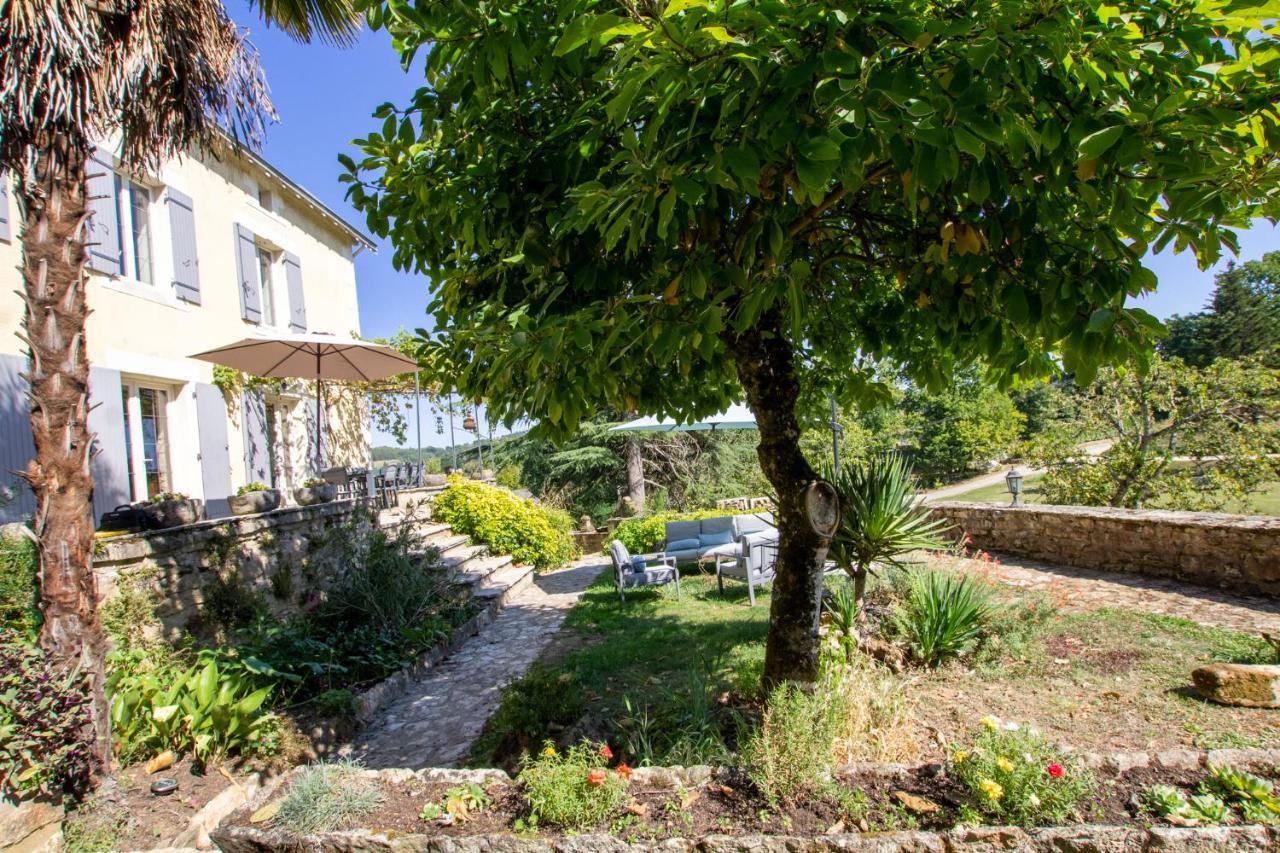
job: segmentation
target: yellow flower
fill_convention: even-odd
[[[1002,798],[1004,791],[1003,787],[994,781],[989,779],[982,779],[979,784],[979,788],[986,797],[993,802],[997,802]]]
[[[556,750],[550,746],[546,746],[542,752],[542,757],[554,757],[556,754]]]
[[[953,763],[962,763],[969,758],[969,752],[965,750],[956,750],[952,755],[952,759]]]
[[[996,761],[996,766],[1001,770],[1007,773],[1013,772],[1014,767],[1013,763],[1003,756],[999,756]]]
[[[1000,722],[999,718],[990,715],[982,718],[980,722],[987,730],[994,732],[998,730],[1000,726]]]

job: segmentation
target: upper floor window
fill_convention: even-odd
[[[117,198],[121,208],[119,213],[126,236],[123,261],[126,267],[126,274],[145,284],[154,284],[154,274],[152,252],[152,195],[150,189],[137,181],[117,175]]]
[[[277,326],[277,319],[274,277],[272,273],[273,261],[273,255],[269,249],[259,245],[256,249],[258,273],[262,299],[262,324],[269,326]]]

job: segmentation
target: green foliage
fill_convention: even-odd
[[[0,532],[0,634],[14,634],[31,641],[35,639],[42,621],[38,605],[38,556],[35,543],[25,536],[12,536]]]
[[[274,821],[285,829],[297,835],[305,835],[325,833],[350,827],[358,818],[375,810],[384,798],[372,781],[361,777],[362,767],[358,763],[349,761],[318,762],[302,771],[289,786]]]
[[[521,478],[521,470],[518,465],[508,464],[499,468],[495,474],[495,480],[496,484],[505,488],[513,490],[518,489],[522,487]]]
[[[256,675],[245,665],[211,649],[198,654],[196,663],[185,670],[155,661],[135,652],[114,656],[108,682],[111,722],[117,752],[126,763],[169,748],[179,753],[190,752],[200,765],[230,755],[250,755],[256,751],[265,732],[276,723],[273,717],[262,710],[273,689],[271,685],[258,687]]]
[[[828,582],[825,588],[823,607],[829,618],[829,626],[838,633],[840,644],[845,653],[847,659],[852,659],[857,650],[858,641],[856,628],[858,616],[861,609],[861,603],[851,581],[843,580],[839,582]]]
[[[181,502],[190,500],[189,496],[184,493],[176,492],[160,492],[148,498],[150,503]]]
[[[436,498],[432,508],[433,518],[452,525],[457,532],[473,536],[485,542],[497,553],[510,554],[519,562],[532,564],[540,570],[557,567],[570,559],[572,552],[571,541],[568,534],[573,522],[566,512],[544,509],[530,500],[519,498],[506,489],[453,477],[446,489]]]
[[[1237,264],[1230,261],[1226,270],[1216,275],[1214,292],[1205,311],[1188,315],[1176,315],[1168,321],[1169,334],[1159,347],[1166,356],[1178,357],[1188,364],[1200,368],[1206,367],[1218,358],[1237,358],[1257,356],[1271,367],[1280,367],[1280,252],[1268,252],[1259,259]]]
[[[696,520],[735,514],[736,510],[699,510],[684,512],[661,512],[629,518],[619,523],[613,534],[613,538],[622,542],[632,554],[640,554],[653,552],[661,548],[666,541],[665,530],[666,523],[673,521]]]
[[[440,803],[427,803],[420,813],[420,820],[432,821],[444,818],[452,822],[465,822],[473,815],[484,811],[492,805],[492,800],[479,784],[471,782],[448,789]]]
[[[59,675],[50,670],[41,651],[22,636],[6,630],[0,633],[0,793],[12,797],[22,797],[42,793],[47,795],[78,794],[85,790],[90,780],[91,745],[86,739],[90,717],[90,697],[87,678],[79,674]]]
[[[341,718],[351,718],[355,716],[357,709],[357,702],[354,692],[346,688],[336,688],[322,692],[311,700],[311,704],[320,715]]]
[[[813,796],[825,788],[833,764],[833,745],[839,729],[838,707],[827,690],[808,691],[792,684],[782,684],[770,693],[759,727],[746,742],[742,754],[750,776],[767,800],[774,805],[789,805]]]
[[[974,370],[957,374],[951,387],[937,393],[914,389],[905,396],[903,407],[914,417],[910,451],[915,468],[931,481],[940,482],[955,479],[1002,459],[1014,449],[1021,437],[1025,419],[1008,394],[990,385]]]
[[[236,494],[240,496],[256,492],[269,491],[271,487],[259,481],[254,481],[243,485],[238,488]]]
[[[611,755],[606,746],[597,746],[585,740],[563,752],[558,752],[549,740],[537,756],[525,758],[518,779],[521,784],[532,815],[542,824],[553,824],[572,830],[581,830],[597,826],[611,816],[625,801],[629,780],[624,770],[610,771],[606,765]]]
[[[969,790],[972,807],[994,823],[1027,826],[1059,824],[1076,815],[1098,787],[1094,775],[1076,760],[1056,750],[1032,727],[1001,724],[999,720],[989,717],[984,719],[984,725],[965,745],[953,747],[950,765],[952,774]]]
[[[304,479],[301,485],[304,488],[318,488],[328,485],[328,481],[318,477]]]
[[[910,572],[907,597],[901,608],[895,615],[895,627],[906,639],[914,657],[926,666],[936,666],[972,650],[982,637],[993,612],[990,591],[971,577],[958,577],[946,572],[922,570]]]
[[[391,637],[399,637],[422,626],[443,602],[450,600],[447,574],[434,551],[425,556],[415,552],[415,543],[409,530],[402,526],[395,534],[376,527],[356,537],[329,537],[325,553],[316,557],[337,568],[325,607],[324,619],[335,626],[354,627],[368,625]]]
[[[581,684],[571,677],[562,679],[561,673],[536,662],[519,678],[512,681],[504,688],[500,705],[488,721],[471,750],[475,766],[496,766],[504,756],[511,756],[526,752],[576,722],[588,705]]]
[[[625,756],[636,766],[670,766],[723,765],[731,760],[723,723],[736,721],[716,700],[720,692],[706,668],[689,670],[683,683],[676,682],[673,689],[646,689],[634,701],[630,695],[623,695],[623,713],[615,723]]]
[[[949,528],[945,523],[931,518],[930,509],[921,503],[915,491],[911,467],[905,457],[895,454],[871,456],[865,463],[843,466],[838,476],[833,473],[828,478],[840,493],[840,520],[827,555],[858,582],[858,592],[866,575],[878,566],[898,567],[902,556],[918,549],[937,549],[943,547],[942,534]]]
[[[1219,359],[1203,369],[1188,366],[1178,359],[1157,356],[1146,373],[1105,369],[1081,394],[1081,423],[1041,435],[1027,450],[1030,462],[1049,469],[1039,484],[1045,502],[1072,505],[1164,508],[1186,510],[1220,510],[1229,502],[1243,503],[1267,481],[1280,476],[1280,462],[1268,455],[1280,451],[1280,371],[1254,362]],[[1080,432],[1101,426],[1114,437],[1114,444],[1096,459],[1078,446]],[[1190,463],[1174,462],[1178,456],[1190,456]]]

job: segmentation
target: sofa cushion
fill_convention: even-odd
[[[668,541],[665,546],[664,551],[669,552],[696,551],[701,547],[701,540],[695,537],[691,538],[680,539],[673,541]]]
[[[701,535],[729,533],[731,540],[733,536],[734,525],[732,516],[718,516],[701,520],[699,534]]]
[[[699,535],[700,544],[700,548],[710,548],[731,543],[734,539],[733,531],[730,529],[718,532],[704,532]]]
[[[683,540],[696,539],[701,531],[700,523],[695,520],[692,521],[671,521],[665,523],[665,539],[668,544],[667,550],[673,550],[672,543]]]
[[[746,514],[734,516],[735,526],[739,535],[756,533],[762,531],[771,531],[775,530],[770,512],[758,514]]]

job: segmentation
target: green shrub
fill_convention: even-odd
[[[441,474],[443,471],[443,460],[439,457],[432,456],[425,459],[424,464],[423,473],[428,474]]]
[[[498,485],[512,490],[521,488],[522,484],[521,479],[521,470],[520,466],[513,464],[507,464],[498,469],[495,475],[495,481]]]
[[[958,577],[945,572],[918,571],[910,573],[906,599],[895,620],[896,627],[905,636],[915,658],[927,666],[936,666],[971,650],[982,637],[993,611],[989,590],[972,578]]]
[[[14,633],[0,634],[0,794],[16,795],[78,793],[86,788],[90,775],[90,743],[86,737],[90,720],[90,694],[86,678],[56,675],[47,668],[42,651]]]
[[[534,663],[523,676],[510,682],[503,691],[501,704],[487,722],[472,748],[473,767],[507,766],[518,756],[551,737],[554,729],[562,729],[576,723],[586,708],[586,699],[580,684],[574,679],[562,679],[560,673],[540,663]]]
[[[567,513],[538,506],[533,501],[517,497],[507,489],[454,477],[433,504],[433,518],[451,525],[455,530],[483,541],[496,553],[511,554],[516,561],[533,565],[539,570],[556,567],[568,561],[573,554],[569,533],[573,522]]]
[[[265,731],[274,724],[274,718],[261,709],[274,688],[270,685],[258,687],[254,671],[216,650],[201,651],[194,665],[184,669],[153,660],[157,656],[138,649],[112,657],[107,689],[110,697],[110,716],[117,753],[125,763],[169,748],[179,753],[190,752],[200,765],[231,754],[255,754]]]
[[[686,512],[662,512],[629,518],[619,523],[612,537],[622,542],[632,554],[650,553],[659,550],[665,543],[665,524],[670,521],[697,520],[735,514],[736,510],[701,510]]]
[[[606,764],[613,757],[607,746],[597,747],[586,740],[560,754],[549,741],[537,757],[526,757],[519,775],[531,813],[538,823],[548,823],[575,830],[597,826],[612,815],[625,801],[630,771],[623,765],[611,771]]]
[[[824,689],[809,691],[784,683],[770,694],[759,727],[748,740],[743,750],[743,757],[751,778],[771,805],[791,804],[810,798],[826,790],[833,765],[833,747],[839,729],[838,704],[832,701],[832,693]]]
[[[38,589],[37,585],[38,559],[35,543],[25,536],[11,536],[0,532],[0,631],[15,633],[24,638],[34,639],[41,623],[41,617],[37,605]]]
[[[1241,820],[1246,823],[1275,825],[1280,824],[1280,798],[1276,795],[1274,783],[1250,773],[1227,767],[1211,767],[1207,777],[1199,785],[1197,794],[1188,797],[1179,789],[1166,785],[1154,785],[1144,794],[1143,803],[1147,810],[1161,817],[1185,824],[1222,824],[1232,820],[1232,806],[1239,810]]]
[[[1093,794],[1097,786],[1094,775],[1077,761],[1054,750],[1035,728],[1002,723],[994,717],[986,717],[982,727],[965,746],[953,748],[950,761],[952,773],[968,790],[972,798],[969,808],[993,822],[1027,826],[1063,823]]]
[[[243,496],[251,493],[269,491],[270,487],[264,483],[257,481],[253,481],[240,486],[237,490],[237,496]]]
[[[376,809],[384,797],[371,781],[361,776],[362,767],[357,763],[349,761],[333,762],[320,762],[307,768],[293,781],[281,803],[275,821],[288,830],[298,835],[325,833],[348,827],[355,819]]]

